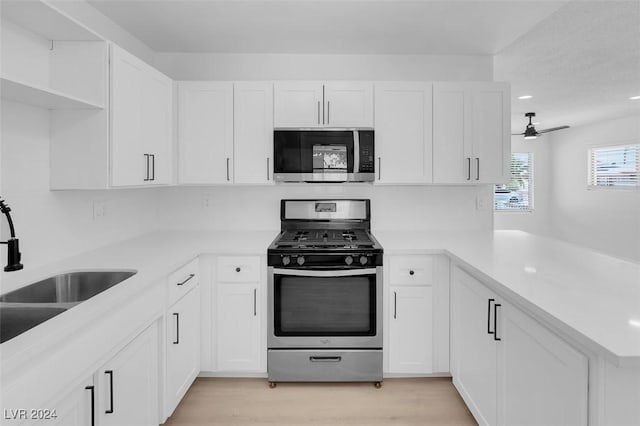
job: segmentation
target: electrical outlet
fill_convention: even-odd
[[[106,216],[107,214],[107,202],[105,201],[94,201],[93,204],[93,219],[96,220],[100,219]]]
[[[479,210],[488,210],[490,202],[489,202],[488,198],[480,196],[476,196],[476,209]]]
[[[206,195],[203,197],[202,204],[203,208],[206,209],[212,208],[214,204],[214,200],[212,195]]]

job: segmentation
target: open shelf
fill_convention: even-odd
[[[2,17],[11,21],[38,35],[50,40],[66,41],[70,40],[79,41],[94,41],[103,40],[103,38],[68,16],[58,10],[53,6],[44,1],[8,0],[3,0],[1,10]]]
[[[104,109],[104,105],[100,105],[72,96],[53,90],[32,85],[2,77],[0,77],[0,94],[3,99],[9,100],[50,109]]]

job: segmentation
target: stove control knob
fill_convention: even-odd
[[[359,260],[361,265],[366,265],[368,261],[368,259],[365,255],[361,256]]]
[[[350,265],[353,263],[353,259],[352,256],[346,256],[345,261],[346,265]]]
[[[286,256],[282,257],[282,264],[285,266],[289,265],[291,261],[290,257],[289,256]]]
[[[297,261],[298,265],[302,266],[305,262],[305,258],[303,256],[299,256],[298,258],[297,256]]]

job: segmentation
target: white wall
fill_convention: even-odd
[[[274,186],[254,187],[249,186],[200,188],[196,187],[166,188],[165,197],[171,201],[171,207],[163,212],[166,226],[175,229],[244,230],[273,230],[274,234],[280,227],[280,200],[290,198],[371,198],[372,229],[377,230],[410,229],[455,231],[492,229],[492,213],[490,209],[476,211],[476,197],[481,196],[491,200],[491,187],[486,185],[469,187],[443,186],[375,186],[368,184],[328,185],[322,184],[279,184]],[[205,207],[207,197],[213,201],[212,207]]]
[[[157,229],[161,224],[156,210],[160,199],[158,189],[98,191],[77,191],[55,192],[49,191],[49,111],[44,109],[2,100],[0,121],[1,133],[0,193],[10,207],[25,266],[30,268],[57,260],[85,251]],[[93,219],[93,201],[106,202],[107,215],[97,220]],[[0,239],[4,241],[10,236],[6,221],[3,216],[0,220]],[[4,245],[0,249],[0,266],[4,267],[6,260],[6,249]]]
[[[545,135],[534,140],[526,140],[521,136],[513,136],[511,141],[512,152],[528,152],[533,154],[533,173],[534,191],[533,198],[534,210],[529,212],[509,211],[495,212],[494,223],[495,229],[518,229],[537,234],[546,235],[551,235],[550,211],[551,195],[551,159],[550,155],[552,142],[549,137]]]
[[[590,147],[640,142],[640,116],[631,116],[562,131],[550,135],[551,172],[553,179],[551,190],[551,231],[556,237],[587,246],[617,256],[640,260],[640,190],[596,190],[587,188],[588,171],[587,152]]]
[[[491,56],[421,55],[312,55],[290,54],[208,54],[186,53],[158,53],[157,62],[160,69],[177,80],[390,80],[441,81],[470,80],[491,81],[493,77],[493,61]]]

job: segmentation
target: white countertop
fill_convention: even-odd
[[[533,313],[590,347],[602,353],[614,364],[623,365],[629,364],[640,365],[640,264],[619,259],[576,245],[519,231],[498,231],[474,234],[461,234],[422,232],[375,231],[374,234],[384,248],[386,254],[435,253],[444,252],[457,262],[461,262],[480,279]]]
[[[475,234],[464,234],[373,230],[374,234],[384,248],[386,254],[444,253],[467,268],[495,290],[592,348],[604,354],[612,363],[640,365],[640,264],[618,259],[575,245],[518,231],[499,231]],[[142,289],[138,288],[161,279],[199,254],[266,254],[267,247],[277,235],[277,231],[240,232],[214,231],[201,232],[160,231],[85,253],[44,267],[7,274],[3,278],[2,293],[60,272],[87,269],[136,269],[138,274],[109,291],[93,298],[2,345],[3,356],[20,352],[43,336],[67,325],[68,318],[81,316],[87,320],[93,311],[97,315],[104,311],[104,304],[121,302]]]

